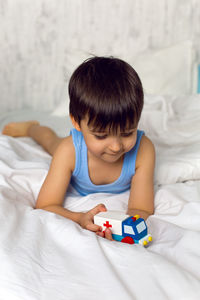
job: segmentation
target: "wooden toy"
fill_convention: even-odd
[[[139,215],[135,215],[134,217],[124,214],[119,211],[108,211],[104,212],[101,212],[94,216],[94,223],[102,227],[102,228],[104,232],[106,228],[110,228],[112,232],[112,236],[114,240],[126,243],[133,244],[139,244],[143,246],[147,246],[149,242],[153,241],[152,240],[152,237],[148,232],[146,223]]]

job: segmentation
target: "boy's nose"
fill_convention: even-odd
[[[109,147],[109,150],[114,153],[116,153],[120,152],[122,148],[122,144],[120,140],[121,139],[116,138],[114,139],[113,139]]]

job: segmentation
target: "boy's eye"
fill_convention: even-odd
[[[106,135],[94,135],[96,139],[102,140],[106,138],[108,136]]]
[[[122,133],[121,132],[121,136],[124,137],[128,137],[134,134],[135,131],[130,131],[132,132]],[[104,135],[94,135],[96,139],[101,140],[105,139],[105,137],[106,139],[108,135],[106,134]]]
[[[133,135],[134,132],[130,132],[126,133],[122,133],[121,136],[124,137],[128,137],[132,135]]]

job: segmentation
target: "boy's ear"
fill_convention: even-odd
[[[77,121],[76,122],[74,118],[71,114],[70,116],[72,124],[76,130],[81,131],[81,128]]]

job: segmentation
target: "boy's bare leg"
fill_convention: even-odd
[[[56,149],[60,143],[63,139],[63,138],[58,137],[55,132],[48,127],[44,126],[41,126],[38,121],[29,121],[25,122],[13,122],[8,124],[3,128],[2,133],[13,137],[23,137],[28,136],[32,138],[40,145],[51,155],[53,155]]]

